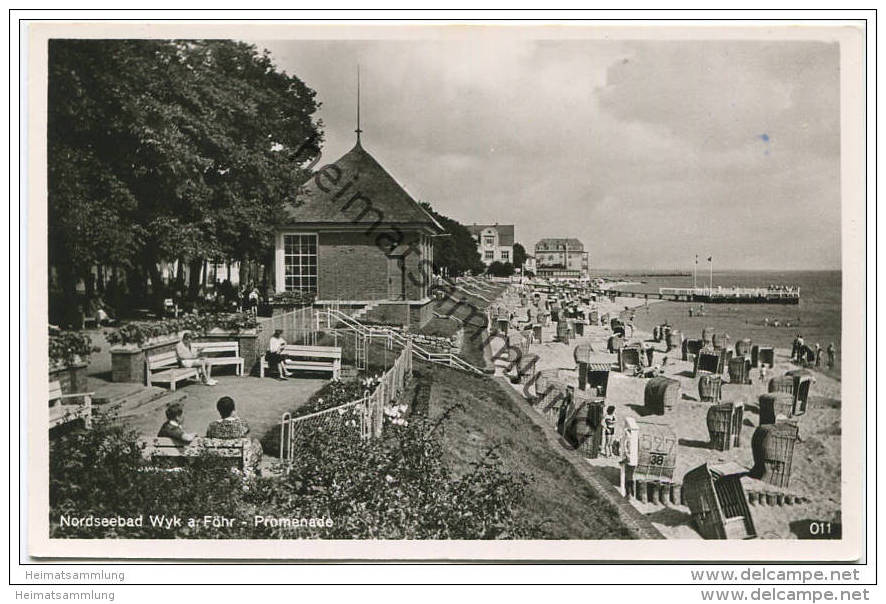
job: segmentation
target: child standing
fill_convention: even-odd
[[[611,405],[607,407],[603,422],[604,439],[603,444],[603,455],[607,457],[612,456],[612,444],[614,437],[616,424],[615,407]]]

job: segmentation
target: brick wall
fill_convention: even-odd
[[[407,299],[412,300],[420,300],[426,297],[428,289],[433,280],[432,268],[429,264],[422,261],[422,256],[418,253],[412,252],[404,257],[406,269],[406,291]],[[415,249],[422,250],[421,246],[417,244]]]
[[[366,236],[363,232],[341,233],[320,233],[318,252],[318,298],[322,300],[371,300],[390,299],[388,292],[389,261],[393,265],[397,260],[390,260],[378,246],[376,239],[385,232],[379,230]],[[418,300],[423,298],[427,286],[423,272],[429,272],[430,268],[423,268],[420,253],[412,252],[404,257],[406,275],[405,280],[406,300]],[[405,233],[402,242],[418,241],[419,233]],[[416,244],[416,249],[421,250],[421,246]],[[396,286],[399,293],[399,279]]]
[[[364,235],[361,231],[352,233],[321,233],[319,237],[318,260],[318,298],[325,300],[374,300],[387,298],[387,258],[374,242],[374,237]]]

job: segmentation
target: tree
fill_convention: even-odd
[[[513,246],[513,265],[517,268],[522,268],[525,262],[527,256],[525,248],[519,242],[515,242]]]
[[[503,263],[499,261],[495,261],[488,266],[487,270],[487,274],[497,277],[511,277],[515,272],[515,267],[510,263]]]
[[[476,242],[468,229],[463,225],[455,220],[438,213],[426,202],[421,202],[421,206],[439,222],[449,236],[434,238],[434,271],[454,277],[460,276],[469,271],[475,274],[481,274],[486,269],[478,252]]]
[[[196,295],[199,271],[206,259],[265,261],[270,255],[273,225],[287,201],[294,198],[295,186],[309,175],[300,167],[318,154],[322,123],[311,120],[317,108],[314,91],[297,78],[276,70],[268,55],[247,44],[223,40],[176,41],[158,40],[51,40],[49,45],[48,136],[50,265],[56,268],[63,296],[69,302],[78,280],[89,274],[95,264],[126,269],[136,294],[146,293],[149,278],[154,301],[159,304],[164,294],[157,263],[176,260],[191,267],[190,295]]]

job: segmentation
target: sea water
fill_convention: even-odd
[[[766,287],[771,284],[800,287],[800,303],[796,305],[766,304],[704,304],[704,316],[689,316],[690,306],[696,311],[702,306],[698,303],[657,301],[636,310],[635,323],[639,329],[651,332],[653,327],[667,321],[687,337],[700,339],[702,328],[711,327],[715,333],[728,333],[731,345],[744,338],[750,338],[754,344],[765,345],[789,349],[798,334],[802,335],[806,344],[814,349],[816,342],[822,346],[822,370],[839,379],[841,348],[841,271],[714,271],[713,276],[713,287]],[[693,276],[643,276],[641,272],[607,272],[598,276],[644,282],[622,287],[626,290],[647,293],[658,293],[659,287],[693,287]],[[826,370],[826,349],[831,342],[837,350],[835,370]],[[707,287],[709,283],[709,272],[698,270],[698,287]],[[776,320],[780,327],[773,327]]]

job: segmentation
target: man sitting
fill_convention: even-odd
[[[191,347],[191,338],[190,333],[185,332],[176,347],[176,353],[179,364],[183,367],[192,368],[196,368],[201,381],[206,385],[213,386],[217,384],[216,380],[211,379],[210,372],[211,368],[206,361],[200,356],[198,352]]]

